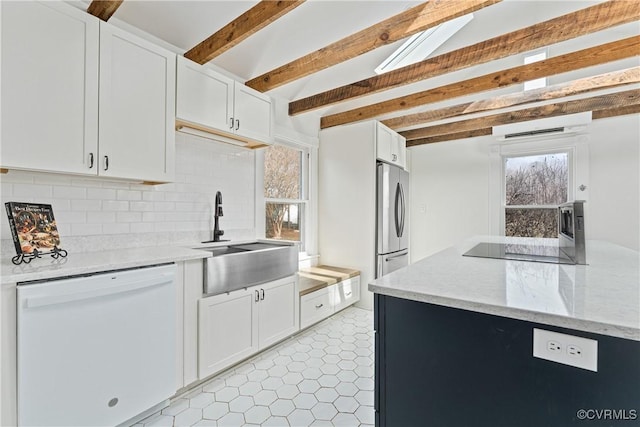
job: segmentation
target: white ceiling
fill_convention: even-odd
[[[400,0],[309,0],[211,62],[243,80],[250,79],[412,7],[421,2]],[[255,5],[258,1],[153,1],[125,0],[113,18],[123,21],[186,51]],[[476,12],[474,20],[433,53],[434,56],[595,4],[603,1],[551,0],[506,0]],[[404,41],[399,41],[271,91],[270,95],[290,100],[297,99],[373,76],[375,68]],[[392,90],[331,106],[307,114],[325,115],[435,87],[455,81],[522,64],[524,55],[517,55]],[[549,48],[549,57],[634,35],[640,33],[637,22],[555,45]],[[576,78],[638,65],[638,58],[552,78],[551,84]],[[486,93],[439,104],[439,106],[490,96]],[[491,92],[491,95],[523,90],[517,85],[509,88]],[[409,111],[411,112],[434,108],[436,104]]]

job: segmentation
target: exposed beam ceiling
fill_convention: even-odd
[[[612,0],[515,31],[420,62],[390,72],[294,101],[289,104],[289,114],[294,115],[350,99],[375,93],[483,63],[557,43],[615,26],[635,21],[640,15],[640,1],[618,1]]]
[[[599,75],[524,92],[504,95],[488,99],[465,103],[443,108],[385,120],[381,122],[393,129],[403,128],[454,117],[458,117],[476,113],[487,112],[520,105],[549,100],[586,93],[598,90],[609,89],[629,84],[640,83],[640,66],[627,69]]]
[[[279,18],[302,4],[306,0],[262,0],[258,4],[188,51],[183,55],[187,58],[200,64],[206,63],[231,48]]]
[[[495,126],[569,114],[591,111],[605,110],[615,108],[635,106],[640,104],[640,88],[609,94],[556,103],[487,116],[405,131],[401,133],[408,141],[442,135],[472,131]]]
[[[246,82],[246,85],[262,92],[268,91],[293,81],[355,57],[385,45],[393,43],[450,20],[473,12],[503,0],[471,0],[461,1],[433,0],[421,4],[309,54],[252,79]]]
[[[412,147],[440,142],[490,135],[492,134],[492,127],[488,127],[467,131],[441,135],[408,141],[407,143],[407,147]],[[604,110],[597,110],[592,112],[592,119],[596,120],[604,118],[640,113],[640,104],[606,109]]]
[[[502,70],[481,76],[377,103],[344,112],[321,117],[321,129],[357,121],[436,102],[509,86],[540,78],[636,56],[640,53],[640,36],[636,36],[625,39],[589,48],[525,65]]]
[[[104,21],[107,22],[120,6],[123,0],[93,0],[87,9],[88,13],[95,16]]]

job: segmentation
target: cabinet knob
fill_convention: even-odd
[[[318,309],[324,306],[323,305],[322,303],[314,306],[316,307],[314,308]]]
[[[238,119],[236,119],[236,126],[235,130],[239,130],[240,124],[240,120]]]
[[[264,289],[260,289],[261,293],[261,300],[264,300],[265,298],[265,293]]]
[[[397,156],[396,154],[392,154],[392,161],[395,161],[393,162],[397,161]]]
[[[352,295],[352,292],[349,292],[344,295],[347,296],[347,297]]]
[[[89,153],[89,169],[92,169],[94,165],[94,155],[93,153]]]
[[[258,302],[260,300],[259,295],[259,291],[257,290],[255,290],[255,302]]]
[[[109,158],[108,156],[104,156],[104,169],[106,172],[109,168]]]
[[[230,129],[233,130],[234,126],[234,119],[232,116],[230,119]]]

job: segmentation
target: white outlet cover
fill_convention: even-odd
[[[598,359],[597,355],[598,351],[598,342],[595,340],[534,328],[533,331],[533,356],[539,358],[579,368],[597,372]],[[561,350],[549,351],[549,342],[558,343]],[[570,354],[569,349],[576,348],[580,348],[580,354]]]

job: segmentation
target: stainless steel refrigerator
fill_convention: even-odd
[[[376,278],[408,265],[408,242],[407,199],[409,192],[409,173],[400,167],[380,162],[377,165],[377,230],[376,234],[377,252]]]

